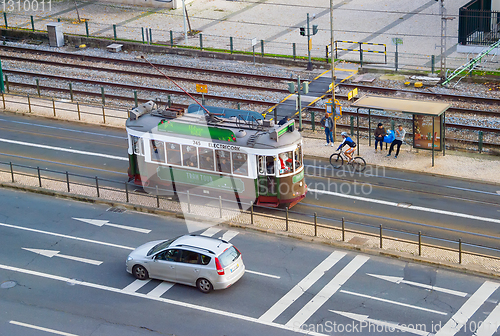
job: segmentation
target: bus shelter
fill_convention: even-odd
[[[434,164],[435,150],[441,151],[445,156],[445,112],[452,105],[445,103],[439,102],[405,99],[385,97],[369,95],[364,95],[350,106],[357,108],[357,141],[359,144],[359,109],[368,109],[368,121],[369,143],[371,147],[371,110],[378,110],[394,112],[398,112],[406,114],[412,114],[413,120],[413,148],[432,150],[432,167]],[[359,145],[357,150],[359,156]]]

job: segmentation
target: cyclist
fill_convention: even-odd
[[[341,135],[343,137],[343,141],[342,142],[337,149],[338,150],[340,150],[344,145],[348,145],[350,147],[344,152],[349,159],[349,162],[347,163],[351,163],[352,161],[352,155],[355,149],[356,145],[356,143],[348,136],[347,132],[342,132]]]

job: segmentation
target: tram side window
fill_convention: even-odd
[[[295,150],[294,152],[295,166],[295,170],[299,169],[302,165],[302,151],[300,143]]]
[[[210,170],[214,171],[214,154],[212,149],[206,148],[199,148],[200,169]]]
[[[189,145],[182,145],[183,165],[189,167],[198,168],[198,160],[197,147]]]
[[[231,166],[230,151],[217,150],[215,151],[217,162],[217,171],[225,173],[231,173]]]
[[[151,160],[153,161],[165,163],[165,153],[164,142],[156,140],[150,140],[151,152]]]
[[[143,146],[143,139],[139,137],[133,136],[131,136],[133,152],[134,154],[143,155],[144,155]]]
[[[293,159],[292,161],[293,154],[290,150],[289,152],[284,152],[279,154],[279,156],[280,174],[285,174],[290,173],[294,171],[293,166]]]
[[[232,154],[233,168],[233,172],[234,174],[248,176],[248,169],[247,154],[243,153],[234,153]]]
[[[167,162],[168,164],[179,165],[181,164],[181,160],[180,145],[175,143],[170,143],[168,142],[166,143],[167,147]]]

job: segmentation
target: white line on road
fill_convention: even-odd
[[[54,257],[54,256],[71,260],[77,261],[94,265],[98,265],[102,264],[102,261],[100,261],[89,259],[65,255],[58,253],[61,251],[48,250],[38,249],[22,248],[22,249],[42,255],[50,258]]]
[[[463,297],[467,296],[467,293],[463,292],[435,286],[433,286],[421,283],[405,280],[401,277],[387,276],[382,275],[370,274],[367,273],[367,275],[374,277],[391,282],[398,284],[402,283],[414,286],[423,288],[434,291],[437,291],[457,296]]]
[[[298,333],[319,336],[326,336],[328,335],[312,331],[305,331],[302,329],[295,329],[288,326],[276,323],[263,321],[256,318],[235,313],[193,304],[165,298],[150,296],[135,292],[126,292],[121,289],[83,281],[81,281],[64,277],[26,269],[19,268],[6,265],[0,264],[0,269],[41,277],[68,283],[69,282],[78,285],[110,292],[121,294],[157,301],[181,307],[218,315],[267,326]]]
[[[479,193],[495,195],[499,195],[498,194],[493,192],[489,192],[477,190],[465,188],[458,187],[452,186],[445,186],[445,187],[454,189],[467,191]]]
[[[442,210],[411,205],[405,209],[410,209],[428,212],[441,214],[445,215],[465,218],[496,223],[500,224],[500,220],[496,219],[483,217],[460,213]],[[358,200],[368,202],[380,204],[397,207],[399,203],[363,197],[327,191],[314,189],[309,189],[310,192],[314,192],[322,194],[325,194]]]
[[[340,292],[352,295],[366,298],[388,303],[406,307],[424,311],[438,314],[443,315],[448,315],[447,313],[434,310],[421,307],[403,303],[391,300],[376,297],[368,295],[353,292],[344,290],[340,290]]]
[[[8,323],[20,326],[38,330],[55,334],[59,335],[68,336],[76,336],[78,335],[59,331],[52,329],[46,328],[25,323],[16,321],[11,321]]]
[[[0,223],[0,226],[2,226],[32,232],[44,234],[70,239],[87,242],[101,245],[113,247],[130,250],[134,250],[136,248],[115,244],[109,243],[93,240],[77,237],[61,234],[46,231],[35,229],[23,227],[2,223]]]
[[[315,283],[323,276],[326,271],[327,271],[347,254],[343,252],[336,251],[332,253],[286,294],[270,308],[258,319],[265,321],[272,322]]]
[[[292,327],[299,327],[305,323],[326,301],[331,298],[350,277],[354,275],[357,270],[365,263],[369,260],[369,257],[358,255],[346,266],[314,297],[293,317],[286,323],[287,326]]]
[[[273,275],[259,272],[247,270],[245,270],[245,273],[249,273],[263,276],[277,279],[280,279],[280,276]]]
[[[147,294],[148,296],[159,297],[169,290],[171,288],[174,286],[174,283],[168,282],[162,282],[156,287]]]
[[[215,227],[211,227],[207,229],[202,233],[200,235],[208,237],[212,237],[215,234],[221,230],[221,229]]]
[[[80,221],[97,226],[101,227],[104,225],[118,228],[147,234],[152,231],[151,230],[140,228],[122,225],[115,224],[111,223],[110,224],[108,220],[85,219],[86,218],[74,218],[73,216],[73,219]]]
[[[141,280],[137,279],[123,289],[124,292],[135,292],[151,281],[151,279],[145,280]]]
[[[227,230],[229,231],[225,232],[221,238],[221,239],[225,241],[229,241],[237,235],[238,235],[239,232],[231,230]]]
[[[426,336],[433,335],[425,330],[416,329],[394,323],[382,321],[371,319],[366,315],[362,315],[353,313],[331,310],[328,311],[347,317],[356,321],[361,322],[359,328],[362,334],[363,330],[361,329],[363,325],[364,326],[368,327],[372,324],[373,325],[377,325],[384,326],[386,331],[399,330],[406,332],[412,333],[417,335]]]
[[[2,142],[14,144],[27,146],[46,149],[54,150],[59,151],[85,155],[102,157],[112,159],[124,161],[128,161],[128,158],[124,157],[121,157],[99,153],[84,151],[77,150],[51,146],[31,143],[0,138],[0,142]]]
[[[475,336],[492,336],[500,326],[500,304],[498,304],[483,322],[477,330],[475,334]]]
[[[487,280],[464,304],[450,319],[436,334],[436,336],[452,336],[459,332],[461,328],[465,325],[470,318],[489,297],[494,292],[500,287],[500,284],[494,283]]]

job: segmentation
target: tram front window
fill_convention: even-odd
[[[293,154],[290,150],[289,152],[284,152],[279,154],[279,156],[280,174],[286,174],[290,173],[294,171],[293,160],[292,161]]]
[[[143,148],[143,142],[142,138],[134,136],[131,136],[133,153],[136,154],[140,155],[144,155]]]

